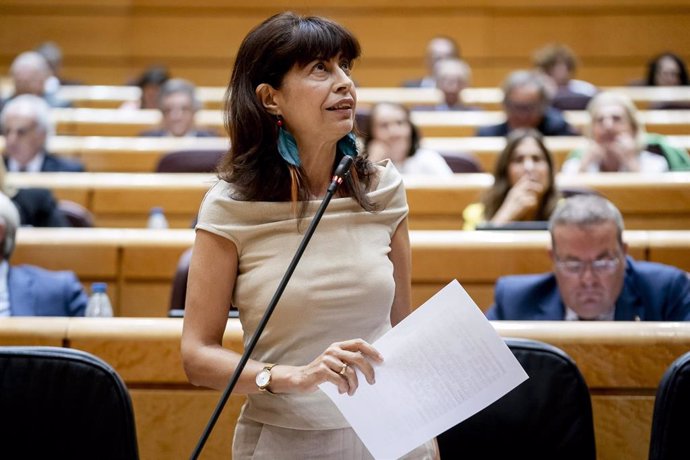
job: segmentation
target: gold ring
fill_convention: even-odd
[[[343,365],[339,373],[337,373],[343,377],[348,367],[348,364],[343,364]]]

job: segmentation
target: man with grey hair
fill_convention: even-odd
[[[19,225],[19,214],[11,200],[5,194],[0,194],[0,247],[2,251],[2,257],[0,261],[0,316],[83,316],[87,305],[87,296],[74,273],[70,271],[49,271],[35,266],[27,265],[10,266],[9,260],[14,250],[16,232]]]
[[[495,302],[487,314],[490,320],[552,320],[683,321],[690,320],[690,281],[686,273],[676,268],[656,263],[634,261],[627,253],[627,245],[623,240],[623,219],[617,208],[610,201],[595,195],[581,195],[567,199],[559,205],[549,221],[552,246],[549,253],[553,263],[553,274],[506,276],[497,281],[495,289]]]
[[[208,130],[198,129],[195,125],[195,115],[202,105],[196,96],[196,87],[190,82],[183,79],[170,79],[165,82],[161,88],[158,101],[159,109],[162,115],[161,125],[160,129],[143,132],[141,136],[156,137],[170,136],[177,137],[214,137],[218,134]]]
[[[14,86],[14,94],[2,103],[4,105],[19,95],[30,94],[37,96],[45,100],[48,105],[52,107],[70,107],[71,104],[67,101],[61,100],[55,97],[55,95],[46,93],[46,83],[53,74],[53,72],[49,64],[41,54],[35,51],[28,51],[20,54],[15,58],[10,67],[10,74],[12,78]]]
[[[50,118],[50,107],[42,98],[28,93],[11,99],[4,107],[0,115],[0,123],[2,133],[5,138],[5,146],[4,159],[8,172],[81,172],[85,169],[81,164],[75,161],[59,157],[46,151],[46,145],[48,137],[52,129]]]
[[[497,125],[481,127],[477,132],[477,136],[505,136],[511,131],[517,128],[527,128],[536,129],[546,136],[557,136],[578,135],[577,131],[565,120],[559,111],[550,107],[551,95],[544,76],[534,71],[520,70],[510,73],[503,85],[504,98],[503,106],[507,121]]]

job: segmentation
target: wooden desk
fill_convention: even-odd
[[[612,201],[620,210],[624,217],[627,229],[690,229],[690,173],[678,172],[659,175],[622,173],[563,176],[557,176],[557,186],[562,187],[582,187],[594,189]],[[493,184],[493,176],[489,174],[458,174],[450,178],[430,178],[406,176],[405,181],[410,211],[410,224],[412,229],[462,229],[462,212],[468,204],[478,201],[482,192]]]
[[[59,155],[76,159],[82,162],[88,172],[154,172],[158,162],[166,153],[179,150],[228,150],[230,141],[225,138],[189,138],[106,136],[54,136],[49,139],[48,150]],[[505,145],[505,137],[429,137],[421,139],[422,147],[450,154],[461,152],[474,154],[485,172],[492,172],[498,157]],[[558,171],[571,150],[585,146],[587,142],[586,138],[575,136],[556,136],[544,138],[546,145],[552,153]],[[665,137],[670,144],[687,150],[690,149],[690,136],[671,135]],[[4,149],[4,138],[0,136],[0,151]]]
[[[17,247],[12,259],[13,264],[29,263],[54,270],[73,270],[85,285],[95,281],[109,282],[109,292],[117,316],[136,317],[166,317],[168,311],[173,278],[179,257],[194,241],[194,230],[76,229],[56,229],[20,228],[17,237]],[[452,279],[458,279],[478,305],[485,311],[493,301],[493,290],[496,279],[503,275],[548,272],[552,267],[546,251],[550,243],[548,232],[514,232],[412,231],[410,235],[412,252],[412,302],[414,307],[418,307]],[[629,245],[629,253],[638,260],[649,260],[673,265],[690,272],[690,231],[632,231],[625,232],[624,238]]]
[[[154,128],[160,123],[161,116],[158,110],[141,110],[133,111],[114,109],[65,108],[51,110],[52,119],[56,124],[56,134],[86,136],[90,135],[113,136],[137,136],[143,131]],[[422,137],[441,136],[473,136],[478,127],[501,123],[506,119],[502,111],[460,112],[446,112],[418,111],[412,113],[411,118],[421,131]],[[690,109],[689,110],[641,111],[640,116],[648,131],[664,134],[690,134]],[[224,132],[222,114],[221,110],[201,110],[195,115],[198,126],[216,130],[222,136]],[[564,112],[565,119],[580,130],[589,123],[589,115],[583,111]]]
[[[52,189],[58,198],[71,199],[85,206],[94,213],[96,225],[102,227],[144,227],[150,208],[162,205],[172,227],[188,228],[197,211],[205,193],[214,180],[213,174],[133,174],[103,173],[9,173],[7,182],[19,187],[44,187]],[[618,206],[624,217],[628,229],[690,229],[690,172],[673,173],[651,174],[622,173],[564,176],[557,176],[557,184],[562,187],[588,187],[600,192]],[[453,230],[462,228],[462,212],[466,206],[478,200],[482,192],[492,184],[493,176],[489,174],[457,174],[450,178],[404,177],[410,209],[410,224],[412,229]]]
[[[141,459],[187,459],[220,396],[218,392],[191,387],[183,373],[179,348],[182,326],[180,319],[68,318],[0,318],[0,345],[44,345],[46,333],[64,346],[82,350],[98,356],[113,366],[126,383],[133,401]],[[644,460],[647,456],[655,391],[662,374],[674,359],[690,349],[690,323],[530,322],[493,322],[494,326],[502,337],[520,337],[542,341],[560,348],[573,358],[589,386],[592,398],[598,460]],[[228,458],[234,425],[244,396],[232,396],[204,451],[204,459]],[[228,320],[223,345],[238,352],[242,349],[240,327],[237,320]]]
[[[140,96],[140,88],[133,86],[120,86],[89,85],[85,86],[62,86],[59,91],[59,97],[72,102],[76,108],[117,108],[125,102],[138,100]],[[442,94],[434,88],[367,87],[358,87],[357,91],[358,105],[366,107],[379,102],[398,102],[411,108],[419,106],[432,106],[442,102]],[[640,109],[646,109],[650,103],[658,101],[690,101],[690,87],[631,87],[605,87],[601,90],[614,91],[628,95]],[[470,87],[462,91],[463,101],[467,104],[493,110],[500,109],[503,99],[503,91],[496,87]],[[226,87],[215,87],[203,86],[197,88],[197,96],[206,109],[221,109]]]

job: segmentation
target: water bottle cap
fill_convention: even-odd
[[[150,214],[161,214],[163,213],[163,209],[164,208],[156,206],[158,207],[152,207],[150,211]]]
[[[99,292],[105,293],[107,289],[107,283],[101,282],[93,282],[91,286],[92,293]]]

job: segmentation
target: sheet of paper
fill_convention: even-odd
[[[453,281],[372,345],[384,355],[384,363],[375,366],[376,383],[370,386],[364,377],[358,373],[360,385],[354,396],[340,395],[334,384],[326,383],[319,386],[338,407],[375,459],[396,459],[486,407],[528,378],[522,367],[480,310],[457,281]]]

